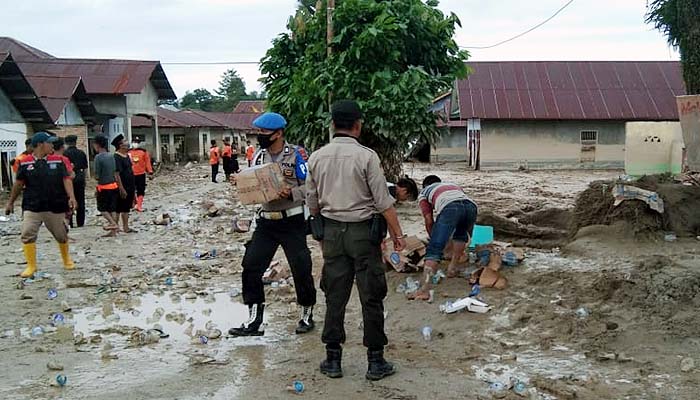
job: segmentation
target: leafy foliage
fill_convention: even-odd
[[[321,0],[313,7],[310,1],[302,1],[295,16],[291,17],[287,26],[289,31],[278,36],[262,61],[263,82],[268,93],[268,107],[287,116],[289,123],[287,135],[313,149],[327,142],[330,119],[328,104],[329,92],[336,99],[353,99],[359,102],[365,115],[361,141],[379,153],[388,178],[395,178],[400,174],[403,155],[410,143],[419,140],[433,144],[441,132],[436,124],[436,116],[428,110],[435,97],[451,89],[455,78],[466,76],[468,69],[464,63],[469,54],[459,49],[453,38],[459,19],[453,14],[446,16],[437,8],[437,1],[405,0],[337,0],[333,17],[335,34],[330,58],[326,53],[326,4]]]
[[[647,5],[648,11],[646,17],[646,22],[652,24],[666,36],[670,45],[680,50],[684,78],[688,94],[700,94],[700,0],[652,0]]]
[[[214,111],[231,112],[240,100],[252,100],[264,98],[265,92],[261,93],[253,92],[250,94],[246,94],[245,84],[238,74],[234,69],[229,69],[223,74],[219,84],[219,88],[215,90],[216,95],[211,94],[207,89],[201,88],[186,92],[186,93],[178,103],[179,108],[186,109],[195,109],[205,111]]]

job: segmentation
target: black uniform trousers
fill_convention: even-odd
[[[283,248],[291,270],[297,297],[297,303],[303,306],[313,306],[316,302],[316,293],[312,273],[312,261],[306,239],[306,226],[303,214],[277,220],[258,219],[256,228],[251,239],[246,245],[246,251],[242,262],[243,270],[242,274],[243,296],[244,303],[247,305],[265,303],[265,297],[262,276],[270,264],[279,246]]]
[[[135,181],[135,185],[136,195],[139,196],[145,196],[146,182],[146,173],[139,175],[134,175]]]
[[[73,183],[74,195],[76,199],[77,205],[77,210],[75,211],[76,217],[76,221],[77,227],[83,227],[85,222],[85,175],[84,171],[76,171]],[[73,218],[71,215],[70,222],[70,226],[73,227]]]
[[[326,313],[321,342],[335,346],[345,342],[346,336],[344,327],[345,311],[352,291],[353,281],[356,281],[359,296],[361,301],[364,330],[363,344],[370,349],[378,349],[389,343],[384,331],[384,311],[383,300],[388,292],[385,274],[385,267],[382,261],[380,246],[372,244],[370,240],[370,221],[354,223],[345,223],[324,218],[324,238],[322,245],[324,263],[320,285],[326,296]]]
[[[231,157],[222,157],[222,159],[223,169],[227,180],[233,172],[233,167]]]
[[[219,170],[219,165],[218,163],[216,164],[211,164],[211,178],[213,183],[217,183],[216,178],[218,174]]]

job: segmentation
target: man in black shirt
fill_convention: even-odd
[[[131,160],[128,154],[128,144],[123,135],[119,134],[111,143],[115,148],[115,152],[114,156],[116,168],[120,178],[122,186],[124,190],[120,192],[120,196],[117,202],[116,212],[118,213],[118,221],[121,220],[124,233],[132,233],[137,231],[130,229],[128,221],[130,210],[135,204],[135,178],[133,172]]]
[[[64,155],[71,161],[75,175],[73,181],[74,193],[77,201],[76,220],[77,226],[80,227],[84,226],[85,218],[85,172],[88,168],[88,162],[86,154],[81,150],[76,147],[77,140],[77,136],[73,135],[69,135],[65,137],[65,142],[68,148],[64,151]],[[73,219],[71,215],[70,225],[71,229],[73,226]]]
[[[10,197],[5,209],[5,214],[8,215],[14,211],[14,202],[23,191],[22,207],[23,213],[23,219],[21,231],[21,238],[27,267],[20,275],[25,278],[33,276],[37,269],[36,252],[36,243],[38,232],[42,224],[50,231],[59,244],[64,268],[70,270],[74,268],[74,264],[69,255],[68,238],[64,218],[65,213],[76,206],[71,179],[63,159],[59,156],[51,154],[53,147],[52,142],[54,138],[44,132],[36,132],[32,138],[33,153],[22,160]]]

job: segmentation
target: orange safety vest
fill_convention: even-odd
[[[229,157],[229,159],[232,155],[232,147],[229,145],[224,145],[222,153],[222,157]]]
[[[246,150],[246,159],[248,160],[252,160],[255,152],[255,150],[253,146],[248,146]]]
[[[16,174],[18,172],[20,165],[26,157],[31,155],[31,153],[21,153],[15,157],[15,162],[12,167],[13,171]]]
[[[153,172],[150,156],[148,152],[144,149],[132,149],[127,152],[132,162],[133,175],[137,176],[142,175],[146,173],[152,174]]]
[[[214,147],[211,147],[209,152],[210,154],[210,165],[220,164],[219,163],[219,148],[216,146],[212,146]]]

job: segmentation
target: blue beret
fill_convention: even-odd
[[[271,130],[285,129],[287,122],[284,117],[276,113],[268,112],[263,114],[257,118],[253,122],[253,126],[260,129]]]

